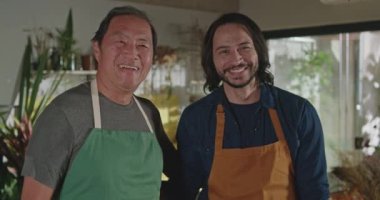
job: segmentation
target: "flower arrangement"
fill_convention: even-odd
[[[367,123],[363,125],[362,129],[362,133],[364,137],[363,149],[362,150],[365,155],[370,156],[374,154],[375,152],[379,150],[380,144],[380,118],[379,116],[373,117],[372,115],[368,115],[367,118]]]
[[[380,179],[380,153],[379,149],[380,141],[380,117],[374,117],[371,115],[367,115],[367,122],[362,127],[362,133],[364,137],[363,148],[362,147],[363,158],[355,161],[353,154],[339,154],[342,161],[342,166],[333,168],[332,174],[342,181],[342,192],[339,194],[332,194],[332,200],[345,199],[372,200],[380,200]],[[338,199],[337,195],[341,196]]]
[[[340,199],[347,199],[370,200],[380,200],[380,190],[377,188],[380,188],[380,153],[375,153],[370,156],[366,156],[359,162],[355,162],[350,155],[341,155],[343,162],[342,166],[334,168],[332,172],[334,175],[342,181],[342,192],[340,192],[340,196],[345,198]],[[331,198],[334,200],[339,198]],[[334,197],[334,195],[331,196]]]

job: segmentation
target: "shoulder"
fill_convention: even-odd
[[[64,122],[71,126],[72,125],[80,122],[78,120],[79,118],[81,122],[88,121],[87,118],[90,119],[90,117],[86,115],[92,112],[91,92],[88,84],[84,83],[68,90],[59,95],[55,98],[52,101],[43,111],[39,117],[39,121],[49,122],[49,124],[57,123],[54,125],[60,124],[63,126]]]
[[[86,106],[91,106],[91,92],[90,87],[88,83],[83,83],[66,91],[57,96],[51,103],[58,107],[63,108],[66,110],[71,108],[76,109],[79,107]]]
[[[282,89],[275,86],[266,85],[266,90],[270,91],[269,92],[275,108],[281,112],[285,113],[283,114],[294,116],[291,118],[298,118],[306,111],[315,111],[315,110],[312,104],[306,99],[300,96],[288,91]]]
[[[187,115],[188,114],[196,113],[199,115],[210,112],[210,110],[216,107],[216,106],[220,101],[221,90],[219,89],[216,90],[210,93],[205,96],[194,102],[189,105],[184,109],[183,114]]]
[[[147,114],[148,116],[152,116],[153,120],[154,119],[160,118],[159,110],[158,109],[154,103],[150,100],[144,97],[139,96],[135,96],[138,101],[143,109]]]
[[[179,132],[185,128],[189,130],[194,130],[191,132],[197,132],[204,129],[207,129],[210,125],[215,117],[216,108],[218,103],[221,101],[219,97],[220,91],[213,91],[213,92],[187,106],[183,111],[180,118],[179,125]]]
[[[144,111],[149,112],[154,112],[152,113],[158,112],[158,109],[154,103],[150,100],[144,97],[139,96],[135,96],[136,98],[137,99],[144,110]]]
[[[290,108],[295,109],[296,109],[301,112],[306,112],[304,111],[311,112],[316,112],[314,107],[310,102],[310,101],[302,97],[287,91],[281,89],[277,89],[279,90],[279,98],[283,100],[281,101],[286,101]]]
[[[304,98],[291,92],[284,90],[275,86],[267,86],[271,91],[271,92],[276,100],[284,101],[291,106],[299,106],[304,104],[308,101]]]
[[[135,96],[138,101],[140,102],[141,106],[146,107],[152,109],[157,109],[157,108],[152,101],[144,97],[139,96]]]
[[[297,137],[303,137],[303,135],[307,133],[306,129],[314,127],[321,127],[319,117],[316,110],[312,104],[306,99],[300,96],[284,90],[273,86],[269,86],[271,89],[273,96],[275,100],[275,106],[280,116],[283,125],[287,125],[287,128],[293,132],[298,133]]]

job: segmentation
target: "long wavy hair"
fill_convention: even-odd
[[[256,23],[248,17],[242,14],[238,13],[228,13],[222,15],[215,21],[211,24],[206,34],[202,45],[201,62],[205,75],[206,81],[203,87],[204,91],[212,91],[219,87],[221,82],[221,79],[216,70],[215,65],[213,61],[213,39],[217,28],[223,25],[228,24],[239,24],[245,27],[248,31],[253,42],[254,47],[257,52],[259,65],[256,73],[256,77],[259,82],[263,82],[268,84],[273,85],[273,74],[269,70],[270,66],[268,54],[268,49],[263,35],[260,29]]]

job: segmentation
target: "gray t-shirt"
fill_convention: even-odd
[[[33,134],[28,146],[22,172],[22,176],[30,176],[43,184],[55,189],[59,191],[69,166],[79,149],[94,126],[94,123],[90,87],[90,83],[84,83],[61,94],[50,103],[37,120],[33,129]],[[141,112],[134,101],[127,106],[117,104],[109,100],[104,96],[99,94],[102,129],[118,130],[149,131],[148,126]],[[157,108],[148,99],[138,98],[139,101],[151,123],[157,137],[160,138],[159,134],[164,134]]]

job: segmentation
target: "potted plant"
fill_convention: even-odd
[[[66,70],[73,70],[73,64],[75,67],[75,59],[76,53],[73,48],[76,42],[73,36],[73,23],[72,10],[70,9],[67,17],[66,24],[64,29],[57,29],[57,33],[58,33],[56,37],[57,41],[57,47],[61,60],[61,67]]]
[[[0,114],[0,200],[11,200],[20,198],[23,180],[21,173],[25,151],[32,134],[32,127],[38,116],[47,105],[53,96],[65,73],[52,73],[53,80],[45,94],[39,94],[40,86],[43,79],[51,68],[47,67],[51,64],[51,60],[52,56],[45,44],[46,40],[39,37],[34,37],[36,44],[33,46],[31,37],[29,35],[22,60],[20,77],[16,84],[18,87],[18,97],[15,105],[11,105],[6,108]],[[69,54],[73,52],[72,48],[74,43],[72,24],[72,15],[70,10],[65,30],[58,30],[57,43],[63,58],[67,59]],[[33,53],[37,54],[37,58],[32,62]],[[52,37],[52,34],[46,34],[47,37]]]
[[[18,199],[21,189],[22,184],[21,171],[26,147],[32,133],[32,126],[40,112],[44,109],[63,76],[58,74],[54,80],[48,93],[42,97],[38,97],[38,92],[44,73],[44,69],[48,58],[46,50],[38,59],[38,66],[36,71],[33,71],[31,60],[32,54],[32,43],[30,37],[29,38],[23,56],[21,70],[21,78],[18,84],[19,86],[18,103],[9,107],[9,111],[5,113],[3,112],[0,118],[0,154],[1,160],[0,165],[0,176],[3,177],[0,183],[0,199]]]

